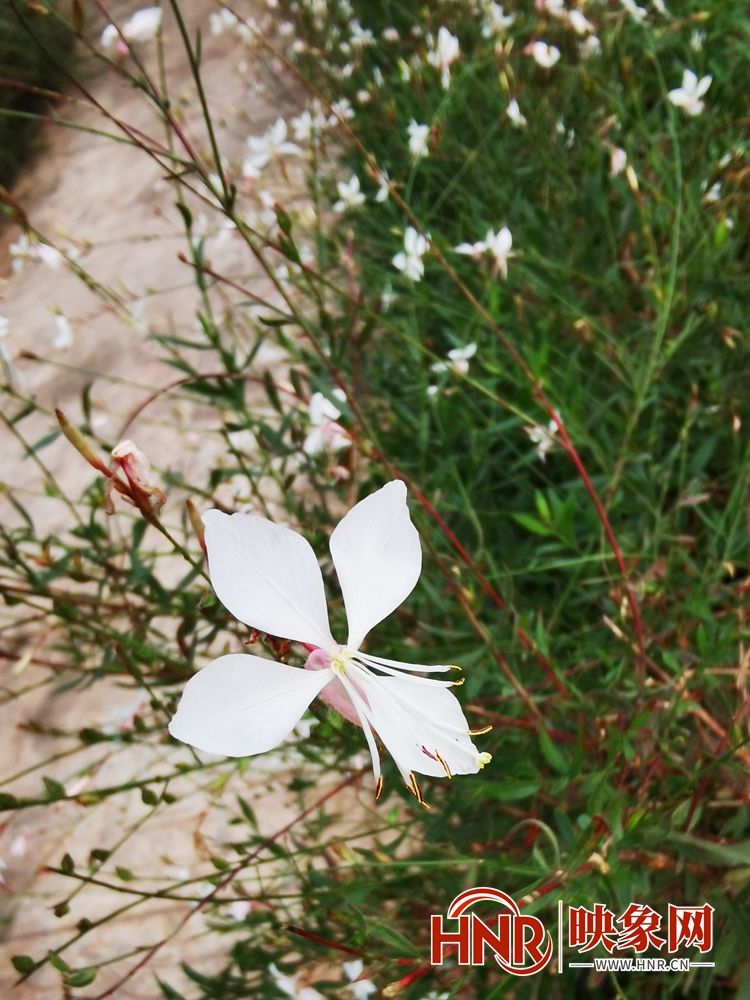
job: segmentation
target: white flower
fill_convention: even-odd
[[[697,53],[702,51],[705,40],[705,32],[695,28],[691,34],[689,43],[692,50]]]
[[[542,462],[546,461],[546,455],[556,442],[554,436],[558,429],[554,420],[550,420],[546,428],[537,424],[523,428],[531,440],[536,446],[534,450]]]
[[[469,360],[475,355],[477,348],[476,343],[471,343],[463,347],[450,350],[447,355],[447,361],[438,361],[431,366],[433,372],[440,373],[450,370],[456,374],[463,375],[467,374],[469,370]]]
[[[252,136],[248,138],[247,143],[250,151],[243,164],[243,174],[247,177],[259,177],[261,170],[274,158],[282,159],[286,156],[300,156],[303,152],[301,148],[288,140],[287,124],[283,118],[279,117],[273,125],[261,136]]]
[[[350,101],[344,97],[334,102],[331,106],[331,114],[328,120],[329,124],[334,125],[340,124],[341,121],[347,121],[353,118],[355,113]]]
[[[300,987],[297,983],[300,975],[288,976],[284,974],[277,968],[275,964],[270,964],[269,970],[276,986],[278,989],[293,1000],[324,1000],[324,997],[318,991],[311,987],[304,986]]]
[[[561,53],[558,48],[543,41],[539,40],[528,44],[523,51],[530,56],[543,68],[551,68],[559,61]]]
[[[146,41],[156,36],[160,27],[162,18],[162,9],[156,5],[136,11],[121,27],[122,38],[128,43]],[[100,41],[104,47],[109,47],[121,38],[114,25],[108,24],[102,33]]]
[[[665,5],[664,0],[652,0],[653,5],[657,12],[661,15],[666,17],[670,16],[669,12]]]
[[[626,169],[627,163],[627,154],[625,150],[616,146],[610,146],[610,175],[614,177],[619,175]]]
[[[527,125],[527,120],[521,112],[517,100],[512,98],[506,110],[508,117],[514,126],[519,127],[523,127]]]
[[[68,319],[63,315],[58,313],[55,317],[56,334],[52,342],[53,348],[60,349],[66,349],[72,346],[73,342],[73,335]]]
[[[578,35],[582,36],[591,34],[595,31],[595,27],[585,16],[581,11],[574,9],[566,13],[566,19],[568,23]]]
[[[387,170],[380,170],[377,175],[378,190],[375,196],[375,201],[379,203],[385,202],[389,196],[389,176]]]
[[[478,752],[459,703],[450,689],[455,683],[419,675],[449,671],[452,667],[405,664],[360,651],[366,634],[409,596],[421,573],[421,545],[407,508],[405,483],[395,480],[356,504],[333,530],[329,545],[344,599],[349,625],[346,645],[337,644],[329,629],[322,576],[313,549],[299,533],[259,516],[210,510],[203,515],[210,579],[217,596],[230,613],[251,628],[300,643],[311,652],[305,669],[283,665],[249,654],[227,654],[207,665],[189,680],[169,729],[172,736],[203,751],[235,757],[264,753],[284,741],[316,695],[363,729],[370,753],[378,792],[382,787],[380,760],[375,734],[390,753],[410,791],[423,802],[415,773],[437,776],[476,773],[492,758]]]
[[[600,40],[596,35],[590,35],[580,43],[579,52],[583,59],[587,59],[600,53],[602,48]]]
[[[634,0],[621,0],[621,3],[626,12],[637,21],[642,21],[646,19],[648,12],[646,9],[637,5]]]
[[[717,181],[707,190],[702,199],[704,203],[709,204],[718,202],[722,196],[722,180]]]
[[[428,141],[430,130],[430,126],[426,124],[419,124],[413,118],[407,126],[409,150],[413,158],[417,159],[428,155],[429,150]]]
[[[389,27],[383,28],[382,35],[383,40],[390,42],[397,42],[401,39],[398,30],[394,27]]]
[[[407,227],[404,236],[404,250],[396,254],[392,260],[393,266],[407,277],[414,281],[420,280],[424,274],[424,267],[423,258],[430,248],[431,238],[429,234],[423,235],[419,233],[412,227]]]
[[[313,456],[324,451],[336,452],[350,446],[351,440],[337,421],[341,414],[337,407],[325,396],[319,392],[315,392],[312,396],[308,405],[308,416],[312,427],[303,444],[303,451],[308,455]],[[331,394],[344,403],[345,395],[341,389],[336,388]]]
[[[460,52],[459,40],[445,26],[441,26],[439,30],[436,44],[430,39],[431,47],[427,54],[427,62],[441,72],[441,81],[443,89],[447,89],[450,82],[450,66],[458,59]]]
[[[48,244],[40,244],[34,252],[34,256],[44,264],[53,270],[57,270],[64,263],[65,259],[62,253],[54,247]]]
[[[367,979],[359,979],[363,971],[363,963],[361,959],[357,959],[352,961],[343,963],[343,969],[350,983],[349,989],[355,1000],[366,1000],[373,994],[378,993],[378,989],[372,981]]]
[[[696,116],[704,110],[705,104],[702,98],[708,90],[712,82],[712,75],[706,75],[699,80],[692,70],[684,69],[681,87],[669,91],[668,97],[672,104],[681,109],[689,116]]]
[[[473,243],[463,242],[454,248],[454,252],[472,257],[477,261],[487,250],[487,244],[483,241],[478,241]]]
[[[515,14],[510,14],[506,15],[501,4],[494,3],[489,4],[485,12],[485,17],[482,26],[482,33],[483,37],[489,37],[499,35],[505,32],[505,30],[513,24],[515,20]]]
[[[508,269],[508,259],[515,255],[512,251],[512,237],[511,232],[508,227],[503,227],[495,233],[492,230],[488,230],[485,240],[486,249],[494,259],[495,263],[495,268],[501,275],[503,279],[507,279]]]
[[[345,182],[339,181],[337,184],[339,199],[333,206],[334,211],[341,213],[348,209],[360,206],[365,203],[365,195],[361,192],[359,177],[354,173],[349,180]]]

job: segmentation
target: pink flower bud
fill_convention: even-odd
[[[133,441],[126,439],[117,444],[112,451],[112,457],[115,463],[124,474],[130,487],[130,498],[146,517],[151,517],[159,512],[166,501],[165,495],[155,482],[149,460]]]

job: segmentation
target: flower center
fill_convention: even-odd
[[[353,651],[346,647],[341,647],[337,653],[331,658],[330,665],[334,672],[339,676],[344,676],[353,663]]]

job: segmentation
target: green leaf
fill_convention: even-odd
[[[11,959],[12,964],[16,971],[24,975],[25,975],[33,971],[36,967],[36,963],[33,958],[27,955],[14,955]]]
[[[550,527],[546,525],[533,516],[520,512],[511,514],[513,519],[529,531],[534,534],[547,537],[554,534]]]
[[[97,975],[97,969],[93,967],[86,967],[72,973],[66,977],[65,982],[68,987],[85,987],[94,981]]]
[[[43,776],[43,781],[47,794],[47,798],[50,800],[58,800],[66,797],[66,792],[64,786],[59,782],[47,776]]]

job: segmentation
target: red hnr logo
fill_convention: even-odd
[[[522,914],[517,904],[507,893],[493,887],[479,887],[466,890],[455,897],[448,909],[446,919],[457,923],[457,930],[445,929],[443,915],[431,914],[431,964],[438,965],[443,962],[446,952],[457,951],[458,965],[482,965],[485,959],[485,948],[489,948],[498,964],[505,971],[517,976],[531,975],[539,972],[550,962],[554,949],[552,937],[537,917]],[[474,913],[466,912],[477,903],[490,900],[505,910],[497,914],[493,927]]]

